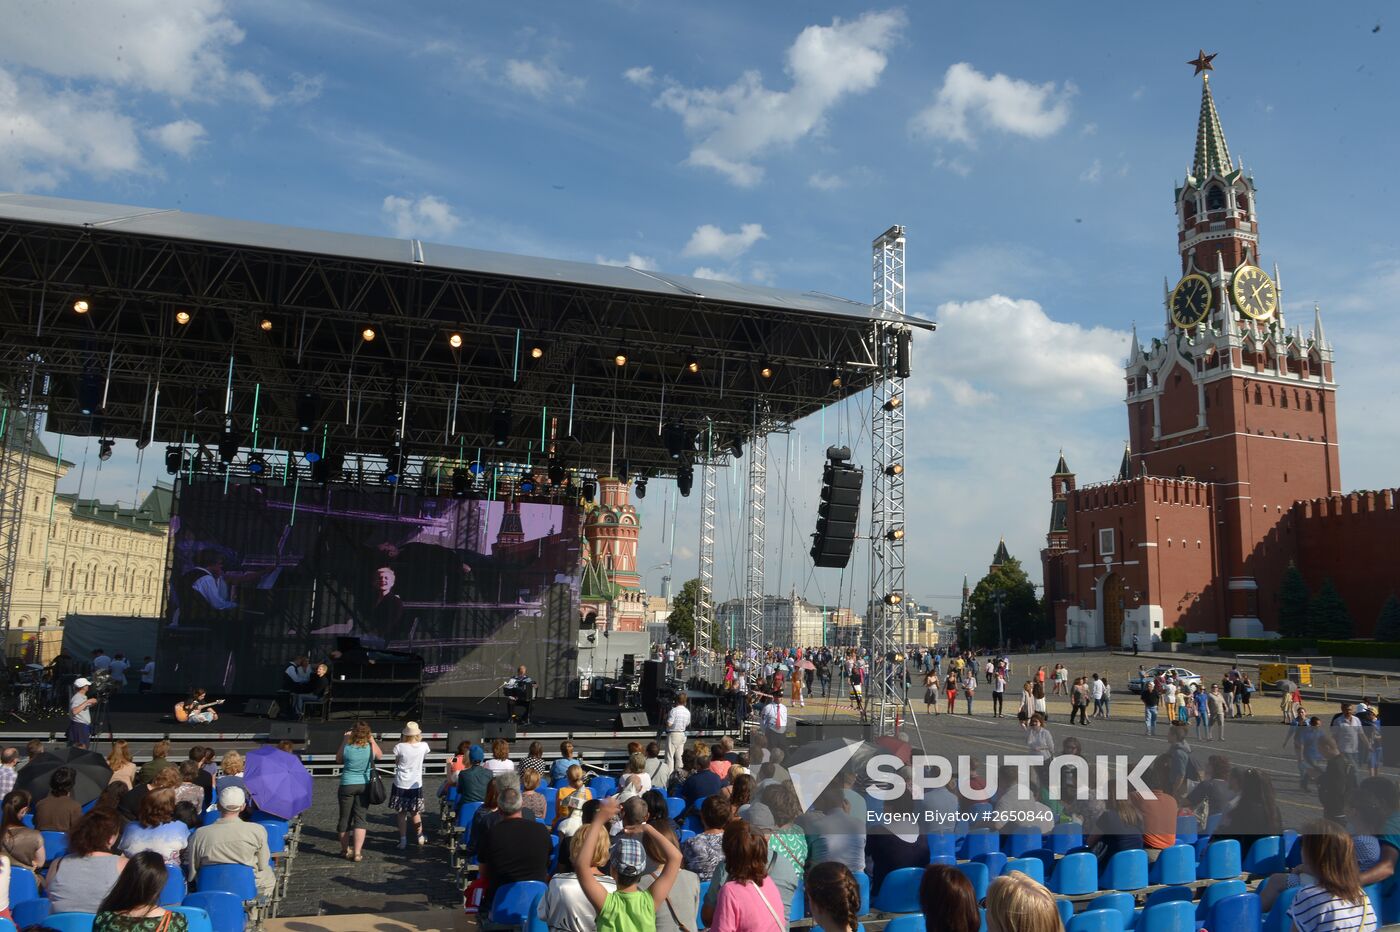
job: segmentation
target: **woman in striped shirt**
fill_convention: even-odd
[[[1310,824],[1302,840],[1302,862],[1299,868],[1303,884],[1287,913],[1296,932],[1376,932],[1377,917],[1361,885],[1356,855],[1351,837],[1333,822],[1323,820]]]

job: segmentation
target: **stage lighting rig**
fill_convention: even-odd
[[[99,460],[104,462],[110,459],[115,441],[108,438],[103,438],[99,440]]]
[[[458,467],[453,470],[451,478],[452,482],[452,493],[455,498],[464,498],[468,493],[470,482],[470,476],[466,469]]]
[[[701,365],[697,357],[692,356],[687,359],[685,366],[685,370],[692,375],[698,375],[701,369]]]
[[[635,488],[638,499],[644,499],[646,495],[649,476],[645,471],[642,475],[637,478]]]
[[[235,460],[239,451],[240,443],[237,437],[227,432],[218,444],[218,452],[221,463],[227,466]]]
[[[536,488],[536,482],[533,474],[524,474],[519,481],[519,489],[522,494],[531,494],[535,492]]]
[[[182,470],[184,460],[182,447],[176,445],[171,445],[167,447],[165,455],[165,463],[167,474],[173,476],[178,475]]]
[[[582,486],[582,496],[586,503],[593,503],[596,497],[597,491],[597,484],[595,480],[590,478],[583,481]]]
[[[247,466],[249,474],[255,478],[264,476],[268,471],[268,465],[265,455],[259,452],[253,452],[248,455]]]
[[[689,496],[693,486],[693,463],[688,459],[684,459],[677,468],[677,485],[681,496],[685,498]]]
[[[187,310],[181,309],[176,312],[175,317],[176,323],[181,326],[186,326],[192,321],[192,314]]]
[[[742,437],[736,434],[729,439],[728,446],[729,451],[734,458],[738,459],[742,458],[744,450],[742,441]]]
[[[698,431],[678,422],[671,422],[664,427],[662,433],[662,440],[668,454],[672,459],[677,459],[694,451],[698,437]]]
[[[76,314],[83,315],[88,313],[91,307],[89,299],[85,297],[78,297],[73,304],[73,309]]]
[[[305,433],[311,431],[315,426],[319,404],[318,396],[313,391],[305,390],[298,393],[295,406],[298,431]]]
[[[499,408],[493,411],[491,420],[492,428],[493,442],[496,447],[504,447],[509,442],[513,419],[510,410],[503,408]]]
[[[552,460],[549,464],[548,469],[548,477],[551,484],[557,486],[563,484],[567,477],[567,471],[563,464],[557,461]]]
[[[448,338],[449,346],[453,349],[460,349],[463,344],[463,338],[461,334],[455,332],[450,334]]]

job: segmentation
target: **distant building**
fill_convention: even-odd
[[[647,624],[647,604],[637,566],[638,543],[640,527],[637,511],[630,503],[629,484],[611,478],[598,479],[598,501],[586,514],[583,527],[584,543],[583,554],[584,566],[581,602],[585,621],[591,614],[600,628],[615,631],[644,632]]]
[[[782,647],[834,645],[858,642],[837,639],[854,637],[859,639],[860,621],[849,608],[834,608],[810,602],[794,592],[787,598],[765,596],[763,602],[763,640],[765,644]],[[731,599],[716,606],[718,645],[724,649],[745,644],[746,639],[744,599]]]

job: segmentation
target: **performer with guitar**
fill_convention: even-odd
[[[214,710],[215,706],[221,705],[225,700],[221,699],[205,703],[206,690],[197,687],[191,693],[189,699],[176,704],[174,711],[176,719],[179,723],[207,724],[217,720],[218,716]]]

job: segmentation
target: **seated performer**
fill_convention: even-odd
[[[213,707],[224,703],[222,699],[209,702],[205,701],[207,693],[203,688],[196,688],[191,693],[189,698],[175,706],[175,717],[180,723],[206,724],[216,721],[218,717]]]
[[[518,667],[516,676],[507,680],[504,689],[508,702],[508,709],[511,719],[529,725],[535,689],[535,681],[528,675],[526,666],[522,664]],[[516,707],[520,707],[518,715]]]

